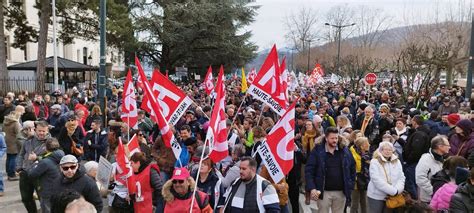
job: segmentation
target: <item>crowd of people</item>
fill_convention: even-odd
[[[172,129],[183,150],[177,161],[170,148],[166,147],[159,128],[145,111],[138,111],[138,129],[129,128],[127,120],[121,120],[122,88],[115,86],[107,90],[107,109],[101,109],[92,93],[76,90],[31,96],[26,91],[16,94],[10,92],[0,99],[0,158],[6,153],[6,181],[18,181],[23,204],[28,212],[38,212],[35,199],[39,199],[41,212],[67,212],[79,208],[100,212],[105,208],[110,212],[190,212],[275,212],[302,212],[301,205],[306,205],[318,212],[460,212],[474,212],[474,126],[470,103],[464,101],[462,89],[441,87],[431,94],[423,90],[410,94],[405,98],[390,85],[381,84],[371,89],[360,88],[354,89],[344,83],[301,87],[289,92],[290,102],[296,101],[295,114],[294,165],[285,179],[274,183],[257,150],[280,117],[267,106],[241,91],[239,80],[227,80],[226,85],[226,112],[229,147],[229,156],[216,164],[209,159],[209,149],[204,143],[210,120],[213,99],[205,94],[199,82],[179,85],[194,102]],[[126,145],[134,135],[138,138],[140,150],[129,155],[135,184],[141,189],[130,194],[126,185],[112,174],[109,185],[103,185],[97,179],[98,162],[101,156],[113,164],[113,174],[120,173],[115,159],[120,140]],[[136,92],[139,107],[144,93],[139,88]],[[3,178],[0,178],[0,196],[3,196]],[[299,203],[300,194],[304,197],[304,203]]]

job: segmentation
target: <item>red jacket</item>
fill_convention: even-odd
[[[135,212],[146,213],[153,213],[153,189],[150,182],[150,171],[152,168],[159,172],[159,167],[155,164],[149,164],[144,170],[139,173],[134,175],[132,180],[136,183],[133,190],[135,193],[134,208]]]
[[[82,125],[84,126],[86,122],[86,120],[89,115],[89,111],[86,106],[83,105],[79,103],[73,108],[76,110],[80,110],[84,112],[84,115],[81,121]]]
[[[163,197],[166,202],[164,212],[183,213],[189,213],[190,208],[192,200],[192,191],[189,193],[189,197],[186,199],[181,199],[175,198],[171,191],[172,184],[172,180],[168,180],[163,187]],[[193,205],[193,213],[211,213],[213,212],[212,208],[209,204],[208,196],[205,192],[197,191],[196,192],[200,198],[201,204],[204,208],[200,208],[196,198]],[[190,184],[190,190],[194,189],[195,183],[193,180]]]
[[[49,108],[43,101],[42,104],[38,104],[37,102],[33,102],[34,112],[37,119],[41,118],[48,119],[49,115]],[[40,117],[40,113],[42,109],[43,111],[44,117]]]

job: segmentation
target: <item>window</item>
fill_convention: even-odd
[[[83,64],[87,64],[86,65],[88,64],[88,59],[87,52],[88,54],[88,49],[89,48],[85,47],[83,49],[83,54],[82,58]]]

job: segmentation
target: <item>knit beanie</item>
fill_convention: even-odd
[[[471,121],[467,119],[463,119],[463,120],[458,121],[456,125],[457,127],[461,128],[466,136],[470,135],[472,131],[472,123]]]
[[[459,114],[455,113],[451,113],[453,114],[449,114],[447,119],[448,123],[448,124],[452,124],[453,125],[457,124],[460,119],[460,118]]]

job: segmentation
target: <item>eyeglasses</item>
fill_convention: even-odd
[[[180,183],[178,184],[183,184],[184,182],[184,180],[172,180],[172,183],[175,184]]]
[[[73,165],[73,166],[66,167],[66,166],[61,167],[63,171],[68,171],[69,169],[73,171],[74,170],[77,168],[77,165]]]

